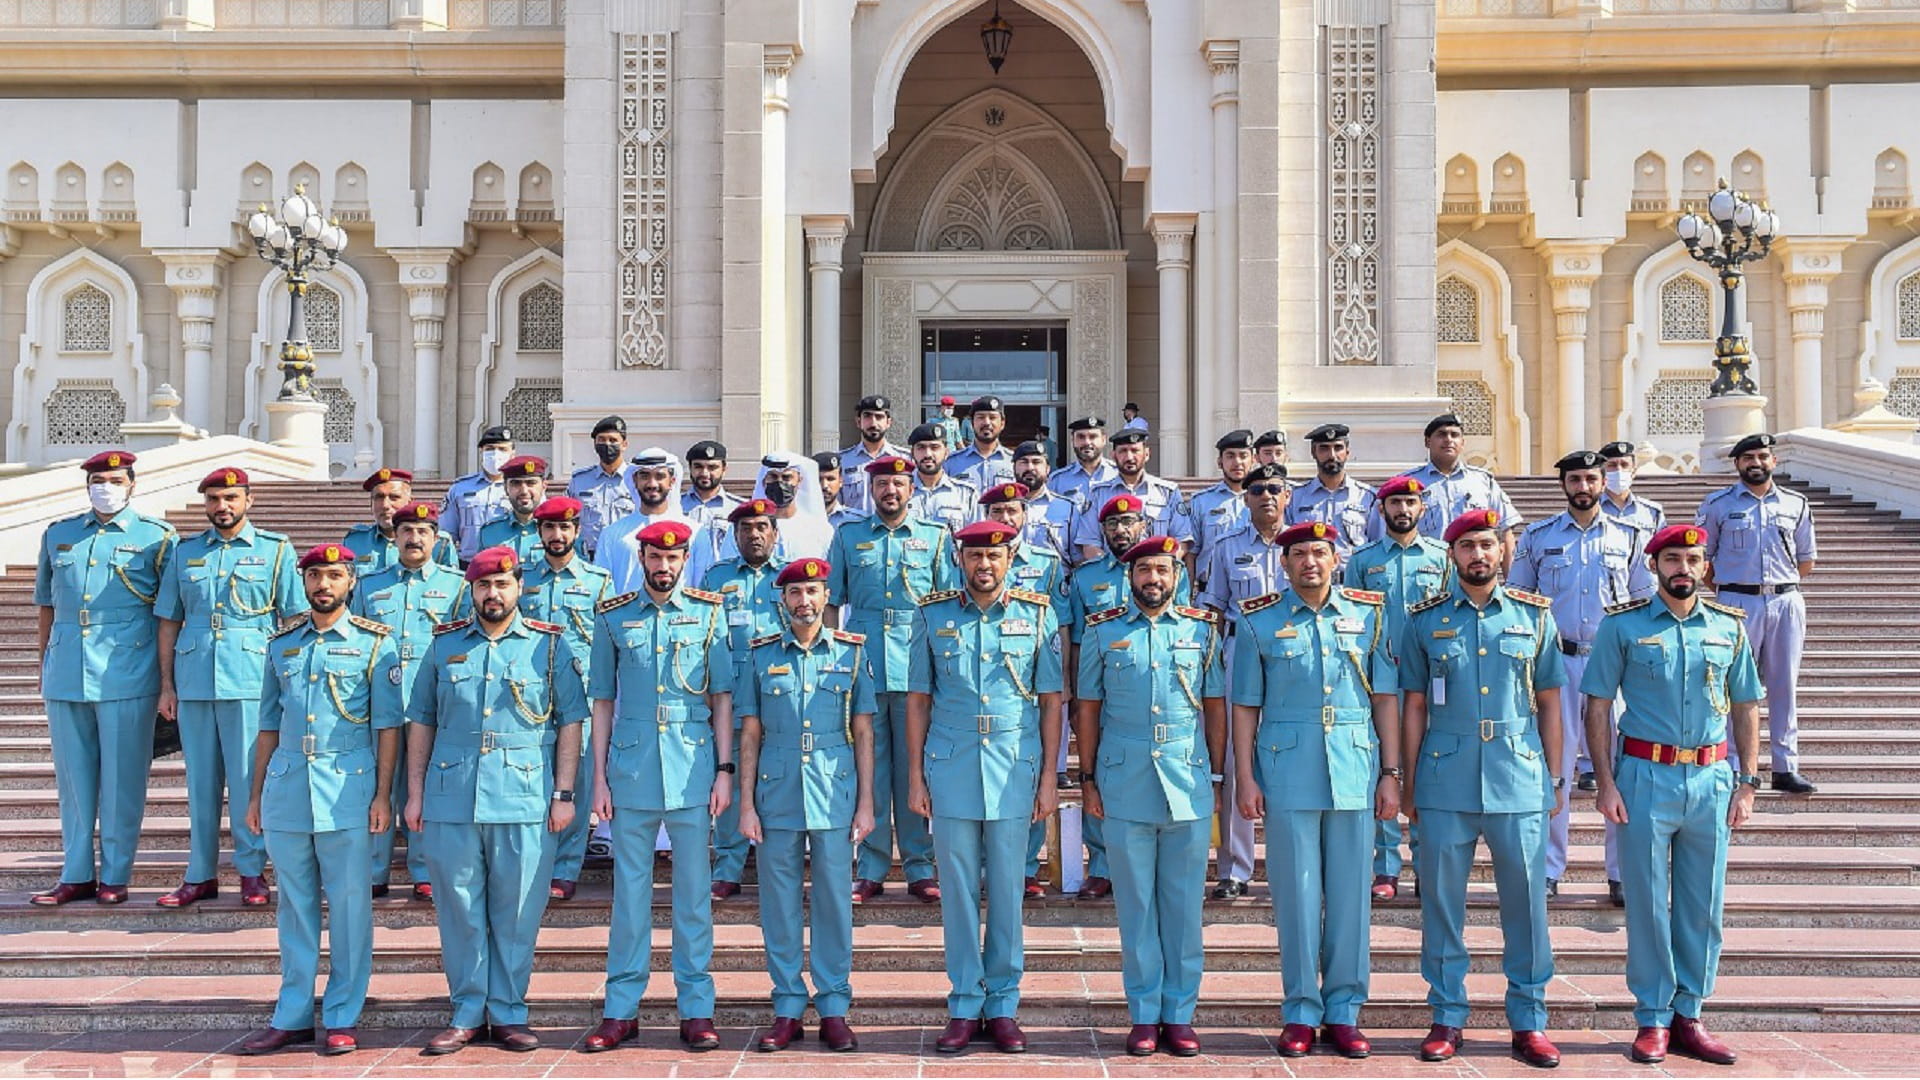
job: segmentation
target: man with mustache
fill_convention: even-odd
[[[1466,437],[1460,418],[1450,413],[1432,418],[1423,431],[1430,460],[1407,473],[1422,483],[1424,511],[1418,529],[1425,535],[1439,537],[1452,520],[1471,509],[1494,510],[1506,532],[1506,551],[1509,564],[1517,531],[1524,521],[1496,479],[1485,469],[1462,463]],[[1377,510],[1368,527],[1368,536],[1375,539],[1385,535],[1385,523]]]
[[[1262,465],[1273,464],[1286,465],[1289,460],[1287,435],[1284,431],[1277,429],[1269,429],[1256,437],[1253,444],[1255,452],[1256,464]]]
[[[822,451],[811,455],[818,472],[823,508],[829,527],[835,529],[847,522],[867,516],[867,511],[853,509],[844,502],[844,494],[848,490],[845,471],[840,463],[841,455],[832,451]],[[864,472],[858,472],[863,481],[865,476]],[[863,486],[861,492],[863,498],[866,494]]]
[[[1084,504],[1092,487],[1112,480],[1118,475],[1114,465],[1104,456],[1106,447],[1105,420],[1095,414],[1071,420],[1068,424],[1070,446],[1074,460],[1050,476],[1049,485],[1056,493],[1073,497],[1077,505]]]
[[[221,809],[226,804],[244,906],[264,906],[270,899],[264,877],[265,851],[258,836],[240,828],[250,787],[268,639],[284,619],[305,609],[291,540],[279,533],[258,529],[248,520],[253,500],[246,472],[230,467],[215,470],[199,483],[210,528],[179,544],[162,577],[155,604],[160,682],[159,715],[177,720],[187,772],[190,851],[183,885],[156,901],[162,908],[181,908],[217,896]]]
[[[259,725],[245,818],[246,833],[265,839],[281,892],[276,917],[282,980],[271,1026],[241,1043],[243,1054],[262,1055],[314,1040],[314,1004],[324,896],[330,973],[321,1005],[326,1057],[357,1050],[356,1026],[366,998],[372,968],[373,932],[369,871],[374,837],[387,833],[404,717],[400,660],[386,625],[348,613],[349,598],[356,590],[355,553],[342,545],[321,545],[298,559],[305,603],[311,608],[270,640],[259,704]],[[427,503],[423,531],[430,538],[437,529],[437,515]]]
[[[1422,1061],[1447,1061],[1457,1054],[1469,1011],[1466,981],[1469,957],[1464,938],[1468,884],[1478,842],[1484,839],[1490,853],[1497,891],[1507,991],[1505,1001],[1513,1056],[1534,1068],[1557,1068],[1561,1057],[1546,1035],[1545,987],[1553,975],[1543,871],[1547,817],[1567,803],[1559,699],[1566,672],[1549,599],[1497,583],[1504,546],[1495,512],[1475,509],[1455,519],[1444,536],[1457,580],[1448,592],[1412,605],[1398,650],[1404,705],[1402,742],[1413,769],[1403,780],[1403,806],[1423,826],[1418,852],[1422,918],[1421,972],[1429,987],[1434,1024],[1417,1052]]]
[[[1142,429],[1125,429],[1112,439],[1116,476],[1108,482],[1092,486],[1089,490],[1071,539],[1081,550],[1083,560],[1098,558],[1102,549],[1100,528],[1092,513],[1115,496],[1124,494],[1138,499],[1150,531],[1157,535],[1171,535],[1185,546],[1183,553],[1191,573],[1195,531],[1184,497],[1176,484],[1148,473],[1146,467],[1151,457],[1147,432]]]
[[[539,558],[541,547],[539,524],[534,515],[535,510],[546,500],[546,475],[548,464],[544,459],[530,455],[519,455],[508,461],[502,469],[508,504],[507,512],[482,525],[480,541],[482,547],[505,546],[514,551],[523,564]]]
[[[637,534],[647,526],[664,521],[682,523],[688,572],[695,581],[718,559],[719,548],[708,525],[695,521],[681,510],[681,466],[675,457],[660,447],[648,447],[633,457],[631,479],[637,501],[634,511],[604,529],[593,561],[610,572],[616,592],[634,591],[644,587],[645,573]]]
[[[565,494],[581,502],[580,533],[577,548],[589,561],[597,551],[601,532],[608,525],[623,518],[635,509],[635,495],[630,478],[632,467],[626,460],[627,428],[623,417],[611,415],[598,420],[591,432],[592,445],[597,460],[573,472]]]
[[[1795,795],[1812,795],[1818,788],[1798,773],[1797,688],[1806,631],[1806,604],[1799,584],[1813,572],[1817,551],[1812,511],[1807,497],[1775,483],[1774,436],[1762,433],[1743,438],[1729,451],[1741,481],[1708,496],[1701,504],[1696,521],[1708,534],[1709,583],[1726,603],[1747,613],[1746,627],[1766,689],[1772,790]],[[1758,762],[1742,756],[1736,764],[1757,773]]]
[[[356,573],[361,579],[392,565],[398,558],[394,513],[399,507],[414,501],[412,493],[413,473],[403,469],[383,467],[370,473],[361,483],[368,495],[375,520],[352,527],[341,540],[341,545],[357,553]],[[455,537],[438,527],[430,553],[432,560],[450,568],[458,569],[460,562]]]
[[[437,886],[434,899],[452,1011],[450,1027],[428,1040],[424,1054],[452,1054],[491,1032],[492,1041],[508,1051],[523,1053],[539,1048],[540,1040],[527,1026],[527,996],[539,926],[547,901],[558,836],[576,815],[575,780],[587,703],[581,679],[584,665],[557,626],[521,617],[522,568],[518,555],[500,546],[478,551],[465,572],[475,616],[438,627],[408,699],[408,828],[421,833],[429,870]]]
[[[1077,504],[1076,497],[1058,492],[1050,487],[1051,461],[1041,443],[1030,440],[1020,444],[1014,451],[1014,480],[1027,488],[1028,494],[1026,501],[1026,539],[1049,550],[1062,561],[1062,565],[1070,568],[1074,560],[1069,536]]]
[[[978,490],[983,492],[1014,479],[1013,454],[999,441],[1006,422],[1003,403],[997,396],[983,395],[972,402],[969,418],[973,441],[952,454],[946,464],[948,471],[972,484]]]
[[[944,470],[948,452],[940,430],[935,424],[921,424],[909,436],[914,466],[914,490],[911,506],[914,516],[943,525],[952,533],[976,519],[979,490],[970,482],[956,477]]]
[[[1760,682],[1741,609],[1700,598],[1698,591],[1712,573],[1708,553],[1716,538],[1699,525],[1674,525],[1653,536],[1646,549],[1658,587],[1658,595],[1611,607],[1599,627],[1582,681],[1589,745],[1605,747],[1612,736],[1615,696],[1623,698],[1618,761],[1610,754],[1596,754],[1597,808],[1604,818],[1621,826],[1621,872],[1626,901],[1627,947],[1626,979],[1638,1029],[1630,1054],[1635,1062],[1658,1063],[1671,1051],[1717,1064],[1734,1064],[1737,1055],[1705,1030],[1699,1015],[1713,988],[1721,942],[1724,884],[1730,831],[1749,820],[1760,777],[1734,770],[1728,744],[1742,763],[1757,761]]]
[[[1347,465],[1350,455],[1349,426],[1330,422],[1315,428],[1307,434],[1316,475],[1298,488],[1288,506],[1287,524],[1318,520],[1334,526],[1338,549],[1343,561],[1367,539],[1367,525],[1377,497],[1375,488],[1349,476]]]
[[[860,513],[872,513],[873,507],[867,484],[866,465],[882,457],[896,457],[910,460],[912,455],[909,448],[891,442],[887,437],[893,422],[890,399],[882,395],[868,395],[859,399],[856,408],[856,424],[860,433],[860,441],[840,452],[838,459],[844,482],[841,497],[847,508]]]
[[[1603,459],[1592,451],[1574,451],[1556,462],[1568,510],[1527,526],[1518,542],[1507,582],[1518,589],[1537,591],[1551,599],[1568,675],[1560,697],[1564,733],[1558,744],[1567,756],[1550,762],[1559,777],[1573,775],[1580,758],[1591,759],[1584,737],[1584,704],[1577,691],[1597,629],[1607,607],[1652,594],[1654,585],[1644,559],[1636,556],[1636,531],[1600,510],[1603,488]],[[1566,869],[1570,806],[1563,803],[1552,817],[1546,849],[1546,896],[1555,898]],[[1617,828],[1610,825],[1605,828],[1605,862],[1610,902],[1617,907],[1624,903],[1619,876]],[[1598,744],[1598,753],[1610,752],[1612,738]]]
[[[729,512],[742,501],[740,497],[728,493],[723,486],[727,467],[727,447],[714,440],[701,440],[690,447],[685,458],[691,488],[682,494],[679,509],[691,520],[712,526],[716,522],[725,520]]]

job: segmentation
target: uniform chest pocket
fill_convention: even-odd
[[[881,552],[877,549],[855,550],[847,560],[847,564],[852,568],[869,569],[879,566],[882,558]]]
[[[1199,670],[1204,660],[1204,650],[1200,642],[1193,643],[1176,643],[1171,651],[1171,661],[1176,670],[1190,676]]]
[[[935,646],[934,653],[935,664],[942,675],[957,676],[963,672],[963,655],[957,640],[943,639]]]
[[[1269,658],[1286,664],[1295,665],[1308,663],[1313,651],[1310,642],[1303,636],[1296,635],[1285,638],[1270,638],[1262,644],[1262,653]]]
[[[1667,661],[1667,652],[1665,643],[1657,640],[1636,642],[1629,648],[1629,660],[1649,672],[1657,674],[1665,669]]]
[[[852,693],[853,685],[853,674],[846,672],[829,672],[822,675],[820,679],[820,688],[824,691],[840,697],[846,697]]]
[[[1106,667],[1111,670],[1130,670],[1139,666],[1140,660],[1132,648],[1126,649],[1107,649]]]
[[[549,684],[542,671],[536,671],[531,663],[517,663],[510,666],[504,677],[507,688],[517,714],[528,723],[543,724],[549,719],[551,711]]]
[[[790,674],[769,675],[763,671],[760,676],[760,696],[764,699],[778,699],[786,701],[798,693],[800,683],[797,676]]]
[[[1503,635],[1499,643],[1499,650],[1502,655],[1517,661],[1531,661],[1537,653],[1535,639],[1531,636]]]
[[[1728,692],[1728,672],[1734,660],[1735,648],[1732,643],[1723,641],[1707,641],[1702,644],[1702,652],[1706,665],[1705,686],[1709,700],[1716,712],[1723,714],[1730,712],[1730,696]]]
[[[1558,592],[1571,584],[1575,568],[1574,560],[1568,555],[1554,555],[1541,559],[1539,574],[1539,583],[1541,588],[1548,592]]]
[[[1750,512],[1739,512],[1728,516],[1723,527],[1728,544],[1736,551],[1744,552],[1751,551],[1756,546],[1760,523],[1757,514]]]

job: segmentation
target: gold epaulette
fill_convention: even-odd
[[[471,625],[473,621],[471,617],[437,625],[432,629],[435,636],[460,630]]]
[[[282,636],[307,625],[310,620],[310,611],[302,611],[285,619],[273,636],[275,637]]]
[[[356,615],[349,615],[349,621],[355,626],[363,630],[380,635],[385,635],[391,633],[391,628],[386,624],[371,619]]]
[[[681,591],[682,595],[714,604],[724,604],[725,598],[721,594],[691,587],[684,587]]]
[[[938,602],[955,598],[961,595],[961,590],[956,589],[933,591],[922,596],[918,602],[920,606],[926,606]]]
[[[1358,602],[1376,605],[1384,605],[1386,598],[1385,592],[1346,587],[1342,587],[1340,591],[1344,598]]]
[[[865,634],[835,629],[832,633],[835,640],[856,645],[864,644],[866,640]]]
[[[1651,597],[1646,597],[1627,601],[1617,604],[1606,606],[1603,610],[1607,615],[1619,614],[1635,610],[1647,606],[1651,603]]]
[[[1424,599],[1408,608],[1409,614],[1418,613],[1440,606],[1450,598],[1450,594],[1444,593]]]
[[[1050,605],[1051,601],[1050,597],[1043,593],[1015,587],[1007,589],[1007,594],[1011,597],[1034,603],[1044,607]]]
[[[1513,599],[1523,603],[1542,608],[1551,608],[1552,601],[1543,595],[1523,590],[1510,586],[1505,586],[1505,594]]]
[[[761,646],[778,642],[782,635],[778,633],[773,633],[754,638],[749,641],[749,648],[756,648]]]
[[[1245,600],[1240,605],[1241,614],[1251,614],[1277,603],[1281,597],[1280,592],[1273,592]]]
[[[604,613],[626,604],[640,595],[638,590],[601,600],[596,605],[596,613]]]
[[[1216,625],[1222,623],[1222,616],[1218,613],[1206,608],[1182,606],[1176,606],[1175,611],[1185,616],[1202,620]]]
[[[525,624],[537,631],[556,635],[564,632],[563,627],[552,623],[529,619],[522,619]]]
[[[1129,609],[1123,605],[1092,613],[1085,617],[1085,625],[1092,626],[1119,617]]]
[[[1707,607],[1741,619],[1747,618],[1748,614],[1744,609],[1722,603],[1702,596],[1701,600]],[[1651,600],[1644,600],[1639,603],[1647,603]]]

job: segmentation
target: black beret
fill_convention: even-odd
[[[727,448],[722,444],[713,440],[702,440],[694,444],[687,452],[686,459],[689,463],[696,461],[725,461],[727,457]]]
[[[1046,457],[1046,452],[1043,446],[1037,441],[1029,440],[1019,444],[1013,451],[1013,459],[1018,459],[1031,456]]]
[[[985,411],[999,413],[1003,411],[1001,399],[992,395],[984,395],[973,400],[970,407],[973,412]]]
[[[1636,449],[1632,441],[1618,440],[1604,444],[1598,452],[1602,458],[1610,459],[1621,458],[1634,459],[1637,455]]]
[[[1315,428],[1307,434],[1308,443],[1316,443],[1336,441],[1348,438],[1350,431],[1348,425],[1337,423],[1328,423]]]
[[[1235,429],[1220,437],[1214,444],[1216,451],[1222,452],[1232,449],[1251,449],[1253,441],[1253,433],[1248,429]]]
[[[494,443],[511,443],[514,437],[510,428],[502,425],[485,428],[479,437],[478,445],[483,446]]]
[[[1105,428],[1106,424],[1105,420],[1095,414],[1069,421],[1068,427],[1069,431],[1094,430],[1100,430]]]
[[[1461,421],[1454,413],[1447,413],[1435,417],[1429,421],[1424,430],[1424,437],[1430,437],[1437,431],[1445,427],[1462,427]]]
[[[1745,437],[1736,442],[1728,453],[1730,457],[1737,458],[1743,454],[1757,450],[1770,448],[1776,445],[1777,441],[1773,435],[1766,433],[1756,433]]]
[[[861,398],[857,404],[856,412],[877,412],[890,414],[891,410],[890,400],[883,395],[869,395]]]
[[[1249,470],[1245,482],[1249,484],[1262,481],[1283,480],[1288,479],[1288,470],[1284,464],[1276,463],[1268,463]]]
[[[1257,449],[1269,446],[1284,446],[1288,443],[1285,433],[1277,429],[1269,429],[1258,436],[1254,441],[1253,445]]]
[[[939,425],[924,423],[913,429],[908,438],[909,446],[923,442],[945,442],[945,437]]]
[[[1141,411],[1137,403],[1129,401],[1124,404],[1123,410],[1128,411],[1132,411],[1137,413]]]
[[[611,415],[603,418],[594,425],[591,434],[595,436],[607,432],[615,432],[624,436],[627,432],[627,427],[623,418],[616,415]]]
[[[843,467],[838,453],[833,451],[823,451],[811,455],[812,459],[816,464],[822,475],[832,471],[840,471]]]
[[[1556,462],[1556,468],[1562,476],[1571,471],[1602,468],[1605,459],[1597,452],[1588,450],[1578,450],[1564,456]]]
[[[1143,443],[1148,439],[1148,432],[1136,428],[1134,429],[1124,429],[1112,436],[1109,441],[1114,446],[1126,445],[1138,442]]]

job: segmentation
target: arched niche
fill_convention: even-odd
[[[496,274],[487,288],[487,325],[474,374],[471,416],[461,452],[469,455],[484,427],[503,422],[509,414],[515,417],[516,451],[552,459],[551,416],[545,417],[545,431],[540,426],[545,403],[560,401],[564,342],[554,342],[542,326],[521,325],[523,318],[546,318],[548,297],[564,297],[564,270],[561,258],[544,247],[519,258]]]
[[[1505,269],[1497,260],[1457,238],[1440,246],[1436,252],[1436,285],[1451,282],[1451,288],[1435,290],[1449,308],[1435,310],[1443,331],[1438,348],[1438,382],[1484,385],[1489,422],[1481,435],[1469,431],[1468,452],[1486,467],[1508,472],[1531,472],[1531,418],[1527,408],[1525,370],[1518,348],[1518,332],[1512,321],[1512,283]]]
[[[26,318],[13,380],[14,417],[7,426],[6,447],[8,460],[41,463],[89,454],[100,446],[70,441],[48,442],[49,426],[74,431],[65,414],[49,416],[49,410],[118,408],[128,421],[146,416],[150,377],[144,361],[144,337],[139,331],[139,298],[133,279],[121,266],[83,247],[42,268],[26,288]],[[73,297],[83,297],[87,303],[67,303]],[[104,298],[104,313],[94,295]]]

